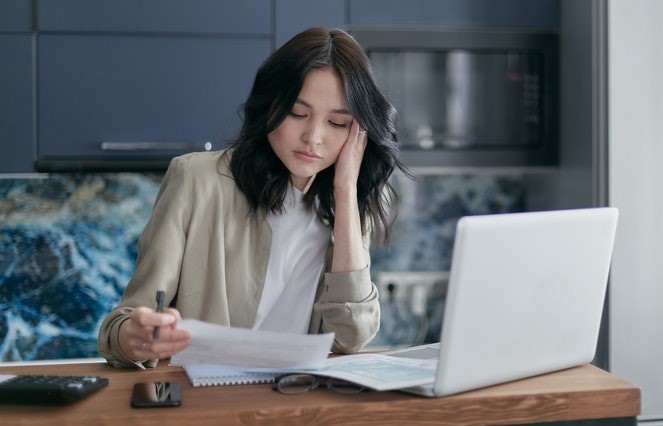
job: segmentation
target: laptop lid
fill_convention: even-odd
[[[440,356],[433,394],[440,396],[554,371],[590,362],[595,356],[618,214],[616,207],[597,208],[473,216],[464,217],[458,222],[440,343]]]

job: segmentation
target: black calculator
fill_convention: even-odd
[[[0,404],[41,404],[54,405],[71,403],[84,398],[108,384],[108,379],[93,375],[0,375]]]

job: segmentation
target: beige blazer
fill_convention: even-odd
[[[155,305],[156,290],[165,290],[165,304],[177,308],[183,317],[236,327],[252,327],[262,292],[271,248],[271,231],[263,211],[250,217],[248,202],[236,185],[229,169],[230,151],[189,154],[173,159],[165,175],[156,199],[153,212],[139,240],[135,273],[126,288],[120,304],[107,315],[99,330],[98,350],[113,366],[154,366],[157,360],[132,361],[124,355],[118,344],[118,329],[134,307]],[[334,352],[344,353],[358,351],[375,336],[379,328],[380,312],[377,288],[371,281],[369,266],[362,270],[345,273],[330,273],[332,246],[330,241],[324,270],[320,278],[308,333],[335,332]]]

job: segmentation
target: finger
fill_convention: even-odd
[[[167,308],[164,310],[164,314],[165,313],[172,315],[176,318],[176,321],[180,321],[182,319],[181,315],[177,309],[173,308]]]
[[[367,145],[368,139],[368,135],[366,131],[365,130],[361,132],[360,131],[361,140],[361,144],[364,149]]]
[[[363,154],[364,150],[367,145],[368,137],[366,130],[364,130],[360,128],[358,131],[357,136],[357,142],[356,146],[359,153]]]
[[[366,132],[360,125],[356,119],[354,119],[352,123],[351,132],[359,139],[360,136],[366,133]]]
[[[156,358],[165,358],[171,356],[187,347],[191,341],[190,334],[184,330],[172,330],[164,329],[161,338],[157,341],[149,341],[141,342],[140,351],[148,356]]]
[[[361,127],[357,121],[355,119],[354,124],[356,127],[357,137],[356,141],[357,140],[359,147],[361,147],[363,152],[363,148],[367,145],[368,134],[367,136],[367,131]]]
[[[185,349],[190,343],[188,340],[184,342],[172,343],[166,346],[161,345],[157,346],[155,345],[149,353],[153,354],[150,358],[157,358],[161,359],[165,358],[169,358]]]
[[[181,317],[180,312],[173,308],[167,308],[164,312],[165,314],[172,315],[175,319],[175,321],[169,324],[167,324],[163,326],[161,326],[162,330],[167,328],[173,330],[177,328],[177,324],[181,319]]]
[[[179,316],[179,312],[157,313],[152,309],[143,307],[135,308],[131,313],[129,319],[123,326],[125,333],[128,338],[128,344],[129,348],[123,348],[130,350],[132,359],[151,358],[156,358],[158,354],[152,346],[154,342],[154,333],[155,327],[160,327],[162,330],[171,329],[176,322],[176,317]]]
[[[139,307],[134,309],[130,315],[130,318],[133,323],[141,327],[145,327],[166,326],[174,323],[178,320],[179,312],[175,316],[169,307],[169,312],[159,313],[152,309],[144,307]]]
[[[134,358],[141,358],[146,357],[146,353],[151,353],[150,347],[150,343],[148,341],[137,338],[133,338],[129,340],[129,345],[134,356]]]

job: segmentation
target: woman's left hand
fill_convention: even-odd
[[[335,166],[334,189],[344,189],[356,188],[358,178],[361,165],[367,142],[367,135],[365,131],[360,129],[360,127],[356,120],[353,120],[348,137],[341,150]]]

